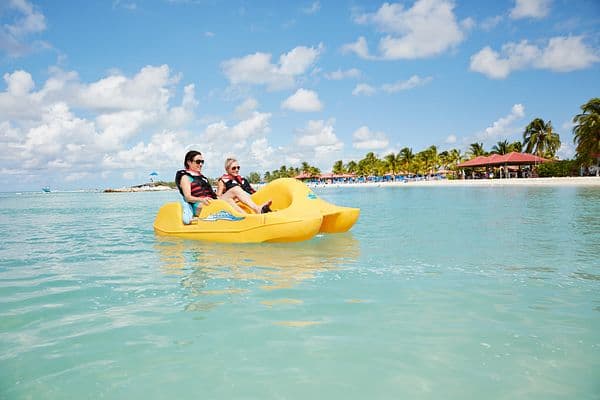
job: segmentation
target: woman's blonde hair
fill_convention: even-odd
[[[225,162],[225,170],[228,171],[229,167],[235,162],[237,162],[237,159],[233,158],[227,158]]]

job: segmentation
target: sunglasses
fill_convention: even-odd
[[[199,159],[197,160],[193,160],[192,162],[198,165],[203,164],[204,164],[205,161],[203,159]]]
[[[240,170],[240,166],[235,166],[230,168],[233,170]]]

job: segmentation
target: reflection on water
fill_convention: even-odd
[[[180,274],[182,286],[187,290],[192,301],[185,307],[189,311],[207,311],[220,304],[233,296],[248,295],[257,289],[268,291],[291,288],[307,280],[313,279],[318,272],[337,269],[353,264],[359,258],[360,252],[359,242],[349,233],[320,235],[309,241],[297,243],[230,244],[192,241],[176,238],[157,237],[155,246],[158,251],[162,270],[167,274]],[[288,304],[302,304],[300,299],[278,299],[261,302],[268,307]]]

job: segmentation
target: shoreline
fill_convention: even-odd
[[[176,190],[168,186],[162,185],[150,186],[152,185],[141,185],[139,186],[129,187],[115,188],[117,189],[109,188],[105,189],[101,192],[108,193],[119,193],[140,192],[148,192],[167,191]]]
[[[553,178],[519,178],[497,179],[485,179],[449,180],[445,179],[433,180],[400,181],[382,182],[340,183],[307,183],[307,186],[313,189],[346,188],[372,188],[395,187],[489,187],[512,186],[535,186],[594,187],[600,187],[600,177],[557,177]],[[101,190],[105,193],[151,192],[164,191],[176,191],[176,189],[161,185],[157,186],[142,185],[134,187],[112,188]],[[263,185],[257,184],[253,186],[257,189],[261,188]]]
[[[456,187],[488,187],[511,186],[567,186],[590,187],[600,187],[600,177],[557,177],[555,178],[511,178],[505,179],[445,180],[447,179],[437,180],[403,181],[387,182],[342,183],[312,184],[307,184],[311,189],[332,188],[387,187]]]

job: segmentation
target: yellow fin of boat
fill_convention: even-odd
[[[163,205],[156,216],[154,228],[158,234],[179,237],[220,242],[248,243],[253,242],[290,242],[308,240],[320,232],[331,233],[348,231],[356,221],[360,211],[356,208],[340,207],[327,202],[317,197],[304,183],[292,178],[283,178],[272,181],[252,195],[253,201],[258,204],[272,200],[271,208],[273,212],[262,214],[239,214],[227,203],[221,200],[215,200],[201,209],[200,215],[187,225],[182,222],[182,204],[175,202]]]

